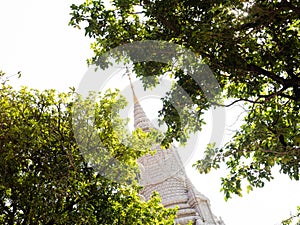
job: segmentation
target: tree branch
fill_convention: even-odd
[[[252,64],[248,64],[247,67],[247,69],[258,74],[262,74],[275,81],[283,85],[285,85],[285,79],[281,77],[280,77],[275,74],[260,67],[256,65]]]
[[[267,101],[274,97],[279,95],[287,89],[290,88],[286,86],[282,88],[278,91],[268,95],[258,95],[260,99],[261,98],[265,98],[266,101],[267,99]]]
[[[234,101],[229,104],[226,105],[217,103],[215,102],[210,103],[213,105],[224,107],[229,107],[235,104],[235,103],[243,101],[248,102],[255,104],[262,104],[266,102],[262,101],[264,102],[258,101],[260,98],[255,99],[257,100],[253,100],[241,98],[239,99],[238,99]]]
[[[300,8],[299,8],[295,6],[290,2],[286,1],[288,0],[283,0],[282,2],[278,3],[279,8],[286,10],[291,10],[295,12],[295,13],[299,15],[300,13]]]

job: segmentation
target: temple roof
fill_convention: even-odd
[[[162,150],[159,145],[154,146],[157,151],[155,155],[147,154],[138,159],[139,165],[143,168],[141,171],[141,178],[140,183],[145,187],[141,190],[141,194],[147,201],[151,196],[153,191],[157,191],[159,193],[162,200],[162,204],[166,207],[174,207],[179,206],[179,209],[177,213],[176,224],[186,225],[190,220],[196,225],[225,225],[223,221],[217,218],[212,214],[209,201],[206,197],[196,190],[187,176],[183,165],[176,149],[170,148],[171,149]],[[144,132],[149,132],[151,128],[154,128],[140,104],[136,95],[134,89],[128,70],[126,71],[129,78],[134,101],[134,128],[141,128]]]

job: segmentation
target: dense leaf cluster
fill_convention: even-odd
[[[87,35],[95,39],[92,48],[95,54],[89,63],[97,63],[97,58],[103,54],[120,45],[143,40],[157,40],[175,43],[193,51],[211,68],[221,87],[226,98],[233,99],[232,105],[238,102],[243,103],[246,111],[245,123],[236,134],[230,143],[222,149],[208,149],[207,161],[200,160],[196,164],[200,171],[207,172],[212,168],[217,168],[220,162],[225,162],[229,170],[229,175],[223,179],[223,190],[228,199],[232,193],[241,194],[241,181],[246,179],[249,184],[249,190],[253,187],[262,187],[265,181],[272,179],[271,168],[276,165],[293,179],[299,180],[300,154],[299,140],[300,136],[299,106],[300,98],[300,18],[300,1],[278,0],[246,1],[213,0],[208,1],[180,0],[112,0],[110,6],[105,6],[101,0],[90,0],[80,5],[72,5],[70,25],[79,27],[84,26]],[[201,129],[203,111],[216,103],[207,100],[203,91],[185,71],[173,69],[170,65],[152,62],[141,62],[135,64],[134,69],[139,77],[145,82],[145,78],[151,76],[158,77],[169,72],[194,102],[194,107],[187,106],[191,116],[198,119],[182,123],[171,101],[176,89],[164,100],[164,106],[161,113],[168,127],[167,143],[174,139],[178,140],[191,131]],[[151,79],[153,83],[159,79]],[[208,168],[201,168],[205,164]]]
[[[75,139],[72,127],[72,109],[75,92],[57,94],[54,90],[41,91],[22,88],[18,91],[9,86],[7,81],[3,81],[0,88],[0,165],[1,169],[0,180],[0,223],[9,225],[28,224],[58,225],[77,224],[173,224],[175,214],[175,210],[163,208],[157,193],[147,202],[142,200],[138,194],[139,188],[134,182],[130,184],[115,182],[102,174],[83,155]],[[128,164],[132,168],[136,168],[135,159],[147,151],[147,146],[141,146],[138,142],[138,132],[131,137],[132,142],[125,146],[117,141],[111,124],[121,119],[111,116],[112,105],[117,104],[121,107],[125,104],[123,99],[118,97],[116,93],[109,93],[99,96],[95,126],[99,139],[103,138],[103,145],[98,148],[99,151],[107,151],[114,150],[113,155],[123,153],[119,159]],[[135,173],[130,172],[126,179],[135,179]],[[114,169],[112,165],[106,165],[111,167],[110,171]],[[144,135],[143,142],[148,139]],[[0,79],[5,75],[1,72]],[[107,160],[103,156],[103,161]]]

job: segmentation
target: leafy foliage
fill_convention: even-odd
[[[289,218],[283,221],[282,220],[282,225],[289,225],[293,224],[298,225],[300,224],[300,208],[298,205],[297,209],[297,213],[293,215]]]
[[[72,106],[74,105],[73,92],[67,93],[57,93],[53,90],[40,91],[23,88],[17,91],[8,85],[8,81],[1,82],[0,95],[0,166],[2,168],[0,178],[0,223],[9,225],[22,224],[101,224],[173,224],[176,211],[172,209],[165,209],[160,202],[159,196],[155,194],[149,201],[143,201],[138,194],[140,187],[133,183],[131,185],[118,183],[108,179],[92,167],[83,156],[75,139],[72,129]],[[106,140],[101,148],[105,148],[124,155],[121,160],[132,167],[136,166],[135,159],[148,150],[137,143],[137,134],[133,134],[131,145],[124,145],[117,141],[111,125],[115,120],[120,121],[119,117],[111,117],[110,109],[113,104],[118,104],[121,108],[125,104],[124,99],[118,98],[116,93],[109,92],[100,97],[97,110],[95,127],[99,128],[97,133],[99,137]],[[130,178],[135,180],[135,174],[129,173]],[[5,77],[2,71],[0,78]],[[135,149],[143,149],[137,153]]]
[[[217,168],[219,163],[225,162],[228,168],[229,173],[228,177],[223,178],[222,188],[227,199],[233,193],[240,194],[242,189],[241,180],[247,179],[250,191],[253,187],[262,187],[265,181],[272,179],[271,168],[277,164],[282,172],[288,174],[290,178],[299,180],[300,152],[299,143],[300,135],[299,130],[300,75],[300,60],[299,56],[300,44],[300,1],[238,1],[220,0],[216,1],[168,0],[111,0],[111,7],[105,7],[101,0],[90,0],[80,5],[72,5],[70,25],[78,27],[84,26],[87,35],[95,39],[92,48],[95,54],[89,63],[97,63],[97,57],[110,50],[122,44],[143,40],[159,40],[175,43],[191,50],[201,57],[212,70],[224,92],[224,97],[235,100],[229,106],[238,102],[243,103],[247,114],[244,124],[229,143],[222,149],[215,149],[212,154],[206,157],[207,162],[199,160],[195,166],[202,172],[208,172],[210,168]],[[192,116],[198,118],[197,122],[193,121],[181,122],[170,100],[173,92],[164,101],[164,106],[161,113],[168,127],[169,135],[168,143],[191,131],[201,129],[203,111],[216,104],[207,100],[204,93],[194,80],[183,71],[179,70],[171,71],[171,66],[153,62],[136,63],[134,69],[146,84],[145,78],[151,76],[158,77],[169,71],[172,76],[189,95],[196,107],[188,107]],[[209,166],[205,169],[200,169],[202,165]],[[151,79],[152,83],[158,79]]]

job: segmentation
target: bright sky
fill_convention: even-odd
[[[85,1],[59,0],[46,1],[36,0],[10,0],[0,2],[0,28],[1,32],[0,41],[0,69],[10,75],[15,74],[21,70],[22,76],[19,80],[16,78],[12,78],[12,82],[15,86],[24,85],[34,88],[42,89],[53,88],[62,91],[67,91],[70,86],[77,87],[81,79],[87,70],[86,59],[93,54],[89,49],[90,40],[84,37],[84,31],[68,27],[69,13],[69,5]],[[221,216],[227,225],[254,225],[252,224],[272,225],[279,224],[282,219],[288,217],[290,213],[295,210],[296,205],[300,205],[300,198],[299,193],[300,187],[300,183],[292,182],[285,176],[281,175],[277,175],[275,180],[267,184],[263,189],[255,190],[249,194],[245,194],[243,198],[237,197],[224,203],[223,194],[219,192],[220,188],[220,176],[226,171],[222,170],[208,175],[200,175],[192,169],[188,168],[188,173],[198,190],[210,199],[213,213],[218,216]],[[227,111],[227,121],[229,125],[234,121],[237,115],[236,110]],[[204,132],[210,132],[208,127]]]

